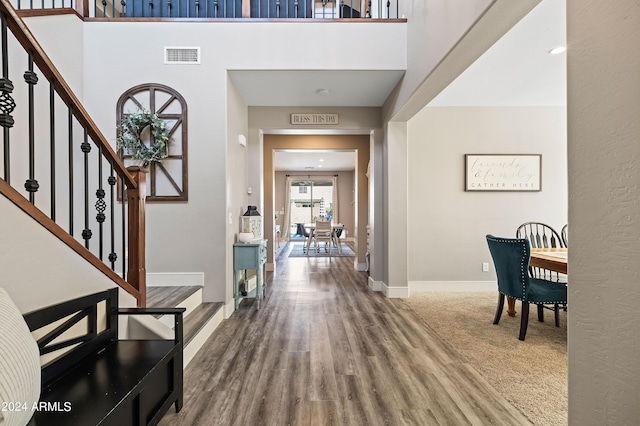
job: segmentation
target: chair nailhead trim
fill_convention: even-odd
[[[524,282],[527,277],[525,274],[528,274],[528,263],[529,255],[526,243],[527,239],[521,239],[519,238],[515,239],[493,238],[487,238],[493,241],[503,243],[507,243],[522,242],[523,248],[523,256],[521,259],[520,267],[521,271],[521,276],[523,284],[522,286],[523,294],[522,299],[517,300],[524,300],[526,295],[525,286]],[[531,302],[527,301],[528,303],[537,304],[556,304],[566,303],[566,301],[557,301],[535,302]]]

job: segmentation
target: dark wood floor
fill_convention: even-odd
[[[278,266],[278,275],[270,278],[266,301],[258,312],[250,300],[245,300],[231,318],[222,323],[185,371],[185,407],[176,415],[172,409],[162,421],[161,425],[330,425],[403,425],[522,425],[531,423],[502,397],[473,369],[462,361],[447,344],[398,299],[392,300],[368,289],[366,273],[354,271],[352,258],[286,258],[286,249]]]

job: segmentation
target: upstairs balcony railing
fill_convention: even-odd
[[[295,19],[396,19],[401,17],[399,0],[392,1],[388,0],[12,0],[17,10],[41,11],[59,9],[75,9],[81,16],[95,18],[212,18],[235,19],[243,18],[268,19],[278,19],[282,18]]]

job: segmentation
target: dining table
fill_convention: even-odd
[[[568,248],[531,248],[530,259],[529,266],[549,270],[563,274],[567,274],[568,268]],[[515,306],[515,299],[507,297],[507,314],[512,317],[516,315]]]
[[[339,254],[343,253],[341,252],[341,246],[338,235],[338,231],[344,230],[344,224],[340,223],[332,223],[332,238]],[[305,223],[304,228],[308,230],[311,236],[316,227],[315,223]],[[305,242],[304,250],[306,251],[310,248],[311,238],[307,238]]]

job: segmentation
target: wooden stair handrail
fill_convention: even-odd
[[[140,292],[125,280],[87,249],[78,241],[31,203],[21,194],[4,180],[0,178],[0,192],[5,196],[19,208],[34,219],[77,253],[138,300],[140,300]]]
[[[122,178],[127,188],[137,188],[137,183],[127,171],[122,161],[87,112],[51,61],[28,28],[24,23],[8,0],[0,0],[0,13],[5,14],[8,27],[16,38],[26,51],[31,51],[35,63],[43,74],[49,81],[53,81],[54,87],[59,96],[72,111],[77,121],[86,129],[88,134],[95,144],[102,148],[102,153],[113,166],[118,176]]]
[[[129,244],[134,246],[134,256],[129,256],[127,267],[128,273],[126,281],[71,235],[63,229],[4,180],[0,178],[0,192],[71,248],[122,288],[136,298],[138,307],[146,307],[145,230],[145,204],[146,188],[144,170],[134,167],[129,171],[56,68],[8,0],[0,0],[0,11],[10,31],[23,48],[28,52],[41,73],[47,78],[54,90],[67,106],[74,117],[101,152],[103,157],[110,163],[115,173],[126,187],[129,205],[128,232]]]

